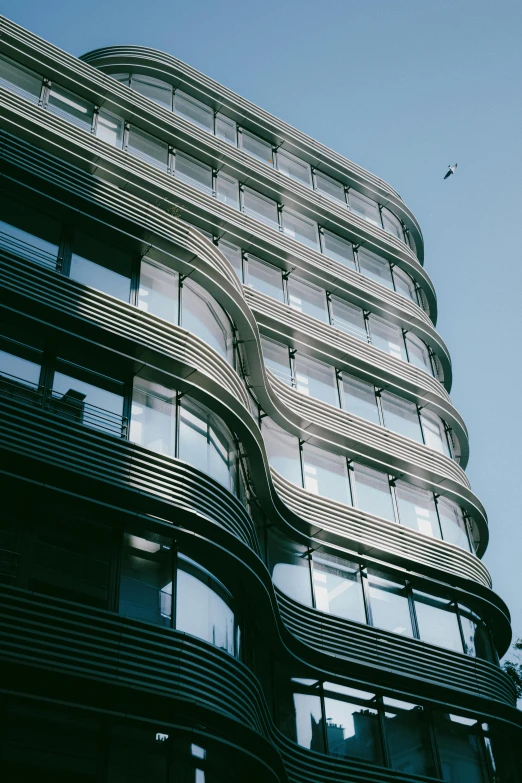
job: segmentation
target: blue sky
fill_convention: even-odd
[[[105,45],[125,43],[144,45],[169,52],[387,180],[395,187],[418,218],[424,234],[427,270],[435,283],[439,304],[438,328],[450,350],[454,368],[453,400],[469,427],[472,454],[467,472],[474,488],[488,510],[492,540],[485,558],[497,590],[512,609],[514,635],[522,636],[522,603],[521,458],[519,445],[522,441],[521,365],[522,309],[519,304],[522,254],[516,232],[522,209],[522,101],[520,92],[522,4],[513,0],[360,0],[266,0],[262,3],[234,0],[155,1],[148,3],[90,0],[89,4],[60,0],[2,0],[1,13],[75,55]],[[447,164],[459,162],[457,175],[443,182]]]

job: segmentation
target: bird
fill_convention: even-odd
[[[448,166],[448,170],[444,177],[444,179],[447,179],[449,177],[453,174],[454,174],[457,167],[457,163],[456,163],[453,165],[449,164]]]

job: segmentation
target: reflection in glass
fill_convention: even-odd
[[[470,609],[459,604],[459,615],[463,634],[465,651],[469,656],[482,658],[496,663],[498,660],[495,654],[487,628],[478,616]]]
[[[315,186],[317,191],[329,197],[337,200],[346,203],[344,186],[340,183],[319,171],[314,170]]]
[[[291,275],[288,280],[288,288],[289,304],[291,308],[320,320],[326,323],[328,322],[328,314],[325,291],[303,281],[293,278]]]
[[[311,184],[311,173],[310,166],[297,158],[292,154],[280,149],[277,153],[277,168],[283,173],[295,180],[305,185],[310,186]]]
[[[207,193],[212,193],[212,168],[185,154],[180,152],[176,152],[175,161],[175,174],[177,178]]]
[[[123,388],[119,394],[75,376],[56,371],[53,378],[53,396],[55,400],[53,407],[60,415],[69,418],[93,428],[109,432],[114,435],[121,436],[122,428],[123,402]],[[78,374],[83,374],[81,368],[77,368]],[[93,380],[97,376],[92,376]]]
[[[386,474],[363,465],[356,464],[354,467],[354,476],[356,489],[357,507],[366,512],[382,517],[391,521],[395,521],[395,517],[388,478]]]
[[[420,443],[424,442],[423,441],[418,412],[416,404],[388,392],[381,392],[381,401],[385,427],[404,436],[412,439]]]
[[[282,277],[282,270],[250,256],[248,258],[248,285],[257,290],[281,302],[284,301]]]
[[[438,498],[437,503],[440,522],[442,530],[442,536],[445,541],[452,543],[469,551],[472,551],[466,523],[461,508],[452,501],[442,498]]]
[[[124,301],[129,301],[130,293],[131,263],[131,257],[129,253],[101,241],[82,232],[76,232],[74,237],[73,248],[70,265],[70,278],[82,284],[103,292]]]
[[[433,375],[433,371],[429,353],[427,346],[422,340],[412,333],[408,333],[406,336],[406,344],[408,352],[408,358],[410,363],[421,369],[426,371],[431,375]]]
[[[290,365],[290,356],[288,346],[276,342],[262,337],[261,342],[264,362],[266,367],[280,380],[289,386],[292,386],[292,375]]]
[[[10,59],[0,55],[0,85],[18,94],[34,103],[38,103],[41,91],[42,82],[42,78]]]
[[[286,235],[315,249],[318,247],[317,224],[285,208],[283,211],[283,231]]]
[[[303,747],[319,752],[324,752],[324,746],[323,723],[320,697],[315,695],[300,693],[294,693],[294,702],[296,722],[296,733],[297,743]]]
[[[218,200],[236,209],[239,209],[239,186],[238,181],[221,173],[216,176],[216,195]]]
[[[299,440],[296,436],[292,435],[281,428],[274,422],[266,416],[262,420],[262,432],[268,459],[270,466],[287,479],[298,486],[302,486],[302,479],[299,449]]]
[[[47,107],[50,111],[68,121],[73,123],[84,130],[90,132],[92,125],[94,110],[93,104],[66,90],[55,85],[50,88]]]
[[[305,443],[302,448],[304,483],[305,489],[313,493],[347,505],[351,505],[351,496],[348,478],[348,471],[345,457],[332,453],[309,444]]]
[[[177,273],[171,270],[144,259],[141,264],[138,298],[138,308],[174,324],[178,324],[178,309],[179,277]]]
[[[350,188],[349,195],[349,205],[351,210],[356,214],[380,227],[381,227],[381,223],[378,204],[364,195]]]
[[[375,393],[375,387],[371,384],[354,377],[343,374],[343,408],[347,411],[353,414],[376,424],[380,424],[380,420]]]
[[[149,134],[139,130],[132,125],[129,130],[127,147],[129,154],[139,158],[143,161],[166,172],[168,167],[168,145],[158,140]]]
[[[383,764],[380,736],[380,729],[379,718],[377,710],[362,704],[357,704],[332,698],[325,697],[325,711],[327,740],[329,753],[336,756],[361,759],[379,764]]]
[[[298,602],[307,606],[312,606],[312,599],[310,573],[310,567],[307,547],[287,539],[273,531],[269,530],[269,553],[272,570],[272,578],[275,586],[288,596]]]
[[[368,338],[365,323],[363,309],[332,296],[332,325],[344,332],[352,336],[367,342]]]
[[[342,558],[324,554],[314,554],[312,571],[315,600],[315,606],[318,610],[360,623],[365,623],[366,619],[360,572],[358,565]]]
[[[96,128],[96,136],[111,145],[116,147],[121,148],[123,140],[123,120],[120,118],[104,110],[99,110]]]
[[[421,706],[383,696],[386,735],[391,765],[394,770],[418,775],[435,776],[434,762],[431,750],[431,742],[425,713]]]
[[[349,268],[355,269],[355,264],[353,246],[351,243],[325,230],[322,235],[323,243],[323,251],[327,256]]]
[[[44,265],[55,271],[60,239],[60,223],[47,214],[37,211],[26,204],[12,199],[2,198],[0,202],[0,210],[3,220],[0,220],[0,247],[20,258]]]
[[[374,346],[387,353],[393,357],[405,361],[407,360],[402,329],[394,324],[389,323],[378,317],[373,314],[369,316],[371,341]]]
[[[413,632],[409,602],[406,588],[403,584],[393,581],[374,570],[368,570],[368,577],[370,601],[373,625],[400,635],[412,637]]]
[[[171,539],[158,534],[140,531],[140,536],[125,531],[121,568],[119,612],[124,615],[167,627],[171,627],[172,607],[172,587],[173,569]]]
[[[315,398],[336,407],[340,407],[335,374],[335,368],[297,353],[295,356],[295,375],[296,389],[301,393]]]
[[[425,442],[427,446],[449,457],[450,455],[444,424],[440,417],[428,410],[423,410],[421,414],[421,418]]]
[[[463,649],[458,621],[455,609],[449,601],[414,590],[415,606],[420,639],[429,643],[462,653]]]
[[[485,773],[481,761],[481,743],[477,733],[477,720],[447,713],[434,713],[438,749],[443,773],[443,780],[461,783],[485,783]]]
[[[360,270],[363,275],[380,283],[388,288],[393,289],[393,285],[390,266],[389,262],[366,250],[358,249],[358,259]]]
[[[179,442],[179,458],[201,470],[229,489],[235,492],[235,446],[232,436],[216,416],[203,406],[187,398],[182,398],[180,409]]]
[[[415,487],[407,482],[397,481],[395,485],[400,524],[426,535],[441,538],[434,497],[432,492]]]
[[[12,380],[16,380],[18,382],[25,383],[33,387],[38,385],[40,376],[41,368],[40,364],[3,350],[0,350],[0,375],[12,376]]]
[[[130,440],[136,443],[166,456],[175,456],[176,424],[176,392],[167,388],[140,378],[136,378],[133,394],[131,413]]]
[[[183,282],[182,301],[182,326],[186,329],[199,337],[230,363],[233,363],[233,334],[230,322],[224,310],[211,295],[207,293],[203,287],[188,279]]]
[[[211,133],[213,132],[213,110],[199,101],[177,89],[174,98],[174,112],[186,118],[186,119]]]

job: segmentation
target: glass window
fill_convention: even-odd
[[[358,249],[358,260],[361,273],[365,276],[376,281],[388,288],[393,290],[393,283],[390,265],[388,261],[364,249]]]
[[[230,606],[230,597],[222,585],[206,571],[180,553],[178,559],[176,602],[176,629],[202,639],[234,655],[235,651],[234,614]]]
[[[312,606],[310,567],[307,547],[285,538],[269,528],[269,553],[272,572],[272,578],[274,585],[286,595],[298,602],[307,606]]]
[[[368,576],[369,591],[373,626],[404,636],[413,637],[413,632],[410,608],[406,587],[402,584],[388,578],[377,571],[369,570]]]
[[[450,601],[414,590],[415,607],[420,638],[425,642],[459,652],[463,653],[462,641],[457,617],[455,610]]]
[[[392,271],[393,273],[393,278],[396,292],[418,304],[415,285],[411,277],[403,270],[397,266],[394,266]]]
[[[320,697],[316,695],[300,693],[294,693],[294,702],[296,722],[296,735],[297,743],[301,746],[319,752],[324,752],[324,745],[323,722]]]
[[[411,332],[406,335],[406,343],[409,362],[432,375],[433,373],[429,352],[427,347],[423,341]]]
[[[204,104],[180,90],[176,90],[174,100],[174,111],[188,120],[211,133],[213,133],[213,110]]]
[[[379,211],[379,207],[376,202],[362,194],[350,188],[349,195],[349,205],[351,210],[356,214],[380,227],[381,227],[381,221]]]
[[[61,362],[69,371],[67,374],[58,371],[54,372],[53,385],[53,409],[62,416],[69,418],[93,428],[102,430],[118,436],[122,436],[123,394],[123,386],[118,394],[92,382],[97,378],[81,368]],[[98,376],[100,383],[103,383],[102,376]],[[116,385],[116,381],[110,385]]]
[[[380,727],[378,711],[364,703],[360,704],[343,701],[325,696],[325,711],[328,751],[331,755],[349,758],[361,759],[379,764],[383,764],[380,736]]]
[[[328,554],[314,553],[312,574],[315,599],[315,606],[318,610],[360,623],[366,623],[366,618],[360,571],[358,564]]]
[[[304,483],[305,489],[310,492],[346,505],[351,505],[351,496],[346,458],[309,444],[305,443],[302,448]]]
[[[123,119],[104,110],[100,110],[98,114],[96,130],[96,136],[111,145],[120,148],[122,147],[123,137]]]
[[[236,124],[234,121],[222,114],[217,114],[215,118],[215,135],[219,138],[237,147],[237,131]]]
[[[297,353],[295,356],[295,381],[297,390],[303,394],[316,398],[334,406],[339,407],[339,400],[335,372],[335,368]]]
[[[112,73],[111,72],[110,77],[125,85],[125,86],[129,86],[130,82],[131,74],[127,73]]]
[[[40,97],[42,82],[42,77],[41,77],[8,58],[0,56],[0,86],[4,87],[11,91],[16,93],[34,103],[38,103]]]
[[[168,165],[168,145],[160,141],[146,133],[131,126],[128,135],[128,142],[127,149],[130,154],[155,167],[167,173]]]
[[[361,340],[368,341],[364,314],[362,308],[356,306],[332,296],[332,325],[344,332]]]
[[[212,168],[185,154],[177,151],[175,157],[175,174],[177,178],[208,193],[212,193]]]
[[[302,479],[299,448],[299,439],[295,436],[285,431],[274,422],[267,417],[262,418],[262,432],[268,459],[270,466],[288,480],[297,485],[302,487]]]
[[[131,441],[166,456],[175,456],[176,408],[176,391],[167,388],[140,378],[136,378],[133,393],[131,416],[130,437]]]
[[[386,232],[394,235],[403,242],[405,241],[404,230],[401,222],[391,211],[384,207],[382,207],[381,211],[383,227]]]
[[[466,522],[461,508],[452,501],[444,498],[438,498],[437,505],[443,540],[461,547],[472,552],[468,534]]]
[[[182,327],[186,329],[199,337],[226,359],[229,363],[233,363],[233,331],[228,317],[223,309],[211,295],[207,293],[203,287],[187,278],[183,283],[182,294]]]
[[[173,552],[171,538],[147,531],[140,531],[139,535],[131,532],[124,532],[120,585],[119,612],[123,615],[167,627],[171,627],[172,605]]]
[[[391,495],[388,476],[385,474],[363,465],[354,464],[354,476],[356,488],[357,503],[357,507],[366,512],[382,517],[391,521],[395,521],[395,517]]]
[[[343,185],[325,174],[324,174],[316,170],[314,171],[315,189],[324,195],[342,202],[346,203],[344,187]]]
[[[267,368],[280,380],[291,387],[292,384],[292,376],[290,364],[290,356],[288,346],[280,344],[266,338],[261,338],[261,342],[263,354],[264,362]]]
[[[238,181],[224,174],[218,174],[216,180],[216,195],[218,200],[236,209],[239,209],[239,186]]]
[[[225,241],[220,239],[218,243],[218,247],[219,249],[231,264],[239,279],[243,282],[242,257],[242,252],[240,248]]]
[[[328,324],[328,311],[325,290],[321,289],[290,276],[288,279],[288,290],[289,304],[291,308],[299,311],[324,322]]]
[[[19,383],[26,384],[30,386],[38,386],[40,376],[41,368],[40,364],[18,355],[4,350],[0,350],[0,375],[7,376]]]
[[[425,444],[431,448],[450,457],[450,454],[444,424],[438,415],[425,409],[421,413],[421,418]]]
[[[314,249],[319,249],[318,240],[317,225],[315,222],[301,216],[285,208],[283,211],[283,230],[286,235]]]
[[[409,703],[384,696],[383,700],[384,708],[385,730],[390,757],[391,766],[395,770],[417,775],[436,776],[431,748],[431,743],[428,724],[425,713],[421,706]]]
[[[277,166],[280,171],[295,180],[309,187],[311,186],[311,170],[309,164],[302,161],[290,153],[280,149],[277,153]]]
[[[477,720],[447,713],[436,713],[434,715],[438,750],[442,768],[443,780],[462,783],[486,783],[486,774],[482,764],[481,742],[477,732]]]
[[[485,625],[477,615],[470,609],[459,604],[459,611],[460,619],[464,640],[464,646],[466,654],[473,657],[477,657],[494,662],[496,662],[496,657],[492,647],[488,631]]]
[[[355,264],[353,246],[351,243],[325,230],[322,235],[323,241],[323,251],[326,256],[352,269],[356,269]]]
[[[282,270],[248,255],[248,285],[257,290],[283,303],[284,300],[282,274]]]
[[[232,435],[221,421],[216,416],[203,406],[183,396],[181,401],[180,414],[179,441],[179,457],[208,475],[231,491],[235,491],[235,467],[236,449]]]
[[[405,361],[407,360],[404,344],[404,336],[401,328],[393,324],[387,322],[372,314],[369,317],[371,341],[374,346],[385,352],[395,358]]]
[[[494,783],[520,783],[522,771],[520,765],[520,758],[519,739],[513,734],[505,729],[505,725],[491,726],[487,724],[482,724],[482,728],[487,733],[485,737],[486,752],[492,770]]]
[[[243,189],[243,212],[248,215],[253,217],[261,221],[274,228],[279,228],[277,203],[270,199],[247,188]]]
[[[179,275],[174,271],[143,259],[141,263],[139,288],[138,293],[138,308],[174,324],[178,324],[178,309]]]
[[[247,131],[243,130],[240,136],[242,149],[251,155],[264,162],[273,165],[273,154],[272,145]]]
[[[424,442],[423,441],[418,412],[416,404],[388,392],[381,392],[381,401],[385,427],[404,436],[412,439],[420,443]]]
[[[47,107],[51,112],[64,119],[75,124],[82,129],[89,132],[91,131],[94,109],[93,104],[58,86],[54,86],[50,88]]]
[[[371,384],[360,380],[354,377],[343,374],[343,380],[342,384],[343,394],[343,408],[350,413],[379,425],[380,425],[380,420],[375,392],[375,387]]]
[[[419,488],[402,481],[397,481],[395,485],[399,516],[399,520],[401,524],[429,536],[441,538],[441,536],[433,493]]]
[[[131,88],[160,105],[172,111],[172,94],[173,90],[171,85],[153,77],[143,75],[133,74],[131,80]]]
[[[15,201],[4,196],[0,201],[0,248],[23,259],[41,264],[51,269],[56,269],[57,258],[60,239],[60,223],[51,216],[34,209],[22,202]]]
[[[103,242],[83,232],[76,232],[74,236],[70,267],[70,275],[71,279],[127,302],[129,301],[132,257],[130,253]]]

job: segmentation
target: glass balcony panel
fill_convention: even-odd
[[[58,86],[53,85],[49,92],[49,96],[47,106],[48,110],[61,118],[73,123],[83,130],[91,132],[94,110],[94,105],[73,93]]]
[[[372,314],[369,318],[370,331],[372,344],[376,347],[395,358],[407,361],[407,358],[404,343],[404,337],[401,328],[382,319]]]
[[[27,385],[34,388],[38,386],[41,370],[41,365],[27,359],[4,350],[0,350],[0,375],[7,376],[7,379],[14,383]]]
[[[314,173],[315,183],[316,190],[322,194],[346,204],[344,186],[340,183],[326,175],[316,170]]]
[[[385,231],[395,236],[404,243],[405,241],[405,236],[403,227],[401,222],[391,211],[384,207],[382,207],[381,211],[383,227]]]
[[[270,466],[292,483],[302,487],[302,478],[299,448],[299,439],[281,428],[274,422],[267,417],[262,418],[262,432],[268,459]]]
[[[176,428],[176,391],[167,388],[140,378],[136,378],[133,393],[130,432],[130,440],[140,445],[166,456],[175,456]]]
[[[176,90],[174,100],[174,112],[211,133],[214,129],[213,110],[204,104],[180,90]]]
[[[168,168],[168,145],[158,140],[152,136],[136,128],[131,126],[128,136],[128,144],[127,149],[129,154],[138,158],[144,162],[157,168],[166,173]]]
[[[371,384],[354,377],[343,374],[343,379],[342,383],[343,393],[343,405],[344,409],[354,415],[380,425],[380,420],[375,391],[375,387]]]
[[[279,228],[277,203],[276,202],[257,193],[245,187],[243,193],[243,212],[248,215],[257,219],[271,227],[278,230]]]
[[[224,174],[218,174],[216,180],[216,195],[218,200],[236,209],[239,209],[239,186],[238,181]]]
[[[93,428],[121,437],[123,422],[123,387],[120,393],[116,393],[79,377],[56,371],[53,380],[52,409],[61,416]]]
[[[339,399],[335,374],[335,368],[297,353],[295,356],[295,377],[296,389],[301,393],[315,398],[336,407],[339,407]]]
[[[468,551],[472,551],[469,536],[465,519],[461,508],[452,501],[444,498],[438,498],[437,504],[443,539],[448,542],[456,545]]]
[[[40,264],[52,270],[56,269],[61,229],[60,222],[48,214],[32,208],[27,204],[10,199],[5,196],[0,200],[0,249],[25,260]]]
[[[381,401],[385,427],[404,436],[414,440],[419,443],[423,441],[418,412],[416,404],[388,392],[381,392]]]
[[[346,505],[351,505],[351,497],[346,458],[309,444],[305,443],[302,448],[304,483],[305,489],[312,493]]]
[[[131,81],[131,88],[168,110],[172,110],[172,96],[173,90],[171,85],[156,78],[143,75],[133,74]]]
[[[233,333],[231,323],[222,307],[217,302],[203,287],[187,278],[183,283],[182,296],[182,327],[186,329],[199,337],[216,351],[231,364],[233,363]]]
[[[444,423],[438,415],[428,410],[424,409],[421,413],[421,418],[425,442],[427,446],[449,457],[451,456],[450,453]]]
[[[217,114],[215,120],[215,135],[219,138],[234,146],[237,146],[237,127],[234,121],[222,114]]]
[[[70,278],[80,283],[125,301],[129,302],[132,258],[131,254],[119,248],[108,245],[104,242],[83,232],[76,232],[74,236],[70,267]]]
[[[138,308],[144,311],[157,316],[173,324],[178,324],[179,275],[174,271],[148,261],[144,259],[141,263],[140,278],[138,292]]]
[[[104,110],[100,110],[98,114],[96,133],[97,137],[111,145],[121,149],[123,140],[123,119]]]
[[[225,256],[232,266],[238,277],[241,282],[243,281],[242,256],[241,248],[230,243],[220,239],[218,243],[218,248]]]
[[[477,721],[472,719],[446,713],[435,712],[434,716],[436,733],[436,739],[444,781],[459,781],[459,783],[486,783],[488,776],[482,761],[482,743],[477,731]]]
[[[241,146],[244,151],[261,161],[270,165],[273,166],[273,152],[271,144],[256,136],[247,131],[243,130],[240,136],[241,140]]]
[[[368,341],[364,315],[362,308],[356,306],[332,296],[332,324],[333,326],[350,335],[366,342]]]
[[[449,601],[414,590],[415,607],[420,637],[423,641],[461,653],[464,652],[456,613]]]
[[[361,273],[366,277],[372,279],[393,291],[393,285],[391,269],[389,262],[370,252],[363,249],[358,249],[358,260]]]
[[[0,55],[0,85],[37,105],[40,97],[42,84],[42,77],[25,68],[25,67],[6,57]]]
[[[327,697],[325,701],[326,734],[329,754],[338,757],[359,759],[379,764],[383,763],[380,735],[379,715],[376,709],[370,708],[365,704],[360,705]]]
[[[425,712],[421,706],[404,702],[393,698],[383,697],[384,709],[385,730],[390,757],[391,766],[394,770],[417,775],[436,776],[432,751],[428,722]]]
[[[281,302],[284,301],[282,273],[281,269],[249,256],[248,257],[248,285],[256,290]]]
[[[299,693],[294,693],[294,702],[296,725],[296,740],[299,745],[308,749],[324,753],[323,725],[323,721],[320,697],[315,695]]]
[[[329,321],[325,290],[316,287],[303,281],[296,279],[290,275],[288,282],[288,295],[290,307],[326,323]]]
[[[441,539],[441,536],[433,493],[419,488],[402,481],[397,481],[395,485],[400,523],[423,534]]]
[[[301,216],[294,212],[285,208],[283,211],[283,230],[284,234],[314,249],[319,249],[317,225],[315,222]]]
[[[405,586],[398,582],[393,581],[374,570],[369,570],[368,574],[369,592],[373,626],[408,637],[413,637],[413,629],[410,608]]]
[[[325,255],[347,267],[355,270],[355,263],[353,245],[349,242],[325,230],[323,233],[323,251]]]
[[[320,611],[360,623],[365,623],[366,619],[359,564],[330,555],[314,553],[313,558],[313,584],[315,599],[315,607]]]
[[[234,492],[236,487],[235,462],[236,450],[233,437],[221,420],[213,414],[205,407],[185,397],[181,400],[180,414],[179,437],[179,458],[187,462],[205,473],[230,490]]]
[[[381,228],[381,222],[378,204],[376,202],[362,194],[350,188],[349,195],[349,205],[351,210],[356,214]]]
[[[408,352],[409,362],[415,366],[433,375],[433,370],[428,349],[425,343],[419,338],[410,332],[406,336],[406,343]]]
[[[311,170],[309,164],[306,163],[290,153],[280,149],[277,153],[277,168],[283,173],[295,180],[311,188]]]
[[[312,600],[310,566],[307,547],[294,542],[273,531],[269,531],[269,555],[274,585],[280,589],[283,593],[299,603],[311,607]]]
[[[396,292],[418,304],[417,294],[414,282],[410,276],[403,270],[397,266],[394,266],[392,271]]]
[[[392,501],[388,477],[386,474],[363,465],[356,464],[354,467],[354,474],[357,498],[357,507],[364,511],[386,519],[393,522],[396,521]]]
[[[292,376],[290,364],[290,356],[288,346],[276,342],[265,338],[261,338],[263,357],[265,365],[276,377],[287,385],[292,387]]]
[[[179,179],[199,189],[208,194],[212,194],[212,168],[181,152],[176,152],[175,159],[175,176]]]
[[[120,584],[119,613],[123,615],[165,627],[171,627],[172,607],[173,546],[169,537],[147,531],[141,531],[137,534],[127,531],[124,535]]]

